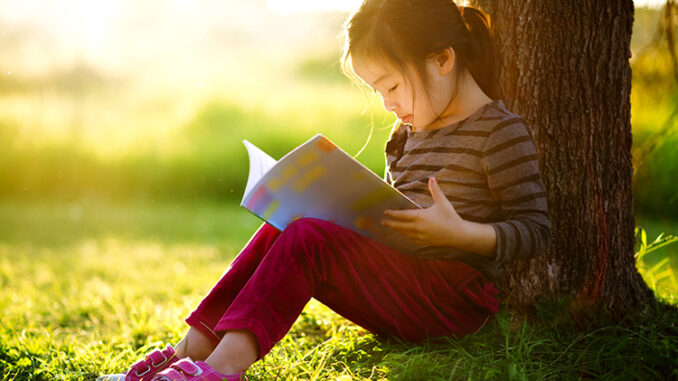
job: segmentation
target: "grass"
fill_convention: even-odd
[[[0,310],[0,380],[91,380],[99,374],[121,371],[148,351],[179,340],[186,328],[183,320],[218,277],[260,222],[233,203],[174,203],[142,202],[111,204],[92,199],[69,203],[0,201]],[[475,335],[414,345],[393,340],[381,340],[331,312],[321,304],[311,301],[287,336],[266,358],[248,370],[249,380],[349,380],[566,379],[596,378],[607,379],[656,379],[678,377],[678,311],[660,304],[628,316],[624,321],[611,321],[603,316],[591,321],[575,322],[546,306],[539,322],[515,324],[505,310]],[[678,290],[674,278],[662,276],[670,267],[658,257],[674,257],[671,244],[652,252],[655,228],[675,232],[678,225],[669,221],[651,226],[644,245],[639,247],[639,266],[647,280],[661,290],[663,299],[674,303]]]

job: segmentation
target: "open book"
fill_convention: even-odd
[[[289,223],[301,217],[311,217],[326,220],[355,231],[378,242],[403,252],[411,252],[422,247],[396,231],[380,224],[385,209],[411,209],[420,207],[322,135],[317,134],[277,161],[246,140],[242,141],[248,150],[250,165],[248,181],[241,204],[257,216],[280,230],[284,230]]]

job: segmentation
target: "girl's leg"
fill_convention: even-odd
[[[205,361],[218,371],[224,374],[234,374],[244,371],[258,359],[258,349],[257,338],[252,332],[245,330],[229,330],[224,336],[220,343]]]
[[[221,340],[221,336],[214,332],[214,328],[226,309],[257,268],[261,260],[281,232],[267,224],[263,224],[253,236],[219,281],[202,301],[197,308],[186,320],[190,327],[185,336],[174,346],[176,358],[190,357],[194,360],[206,360]],[[139,362],[144,369],[151,369],[150,364],[143,365],[146,359]],[[152,371],[156,372],[163,368],[153,365]],[[244,349],[242,353],[247,353]]]
[[[197,354],[204,355],[204,346],[209,348],[208,354],[218,345],[223,335],[215,332],[214,328],[232,302],[253,274],[264,256],[280,234],[279,230],[268,224],[263,224],[252,237],[221,277],[193,312],[186,318],[186,322],[191,328],[182,342],[188,341],[189,348],[193,348],[191,344],[189,334],[196,331],[203,335],[195,339],[201,349],[197,350]],[[203,337],[209,338],[210,346],[204,343]],[[189,349],[189,354],[194,353]]]
[[[177,358],[189,357],[193,360],[198,360],[212,362],[220,358],[229,358],[228,367],[220,369],[221,372],[227,374],[237,373],[246,369],[257,359],[257,344],[256,339],[252,333],[247,331],[230,331],[224,336],[219,345],[215,348],[209,337],[193,327],[190,327],[188,332],[175,347]]]
[[[189,327],[189,329],[185,336],[174,346],[175,351],[178,358],[190,357],[191,359],[204,361],[211,354],[215,347],[210,338],[194,327]]]
[[[405,340],[416,341],[435,336],[463,335],[477,330],[497,308],[496,289],[474,269],[464,263],[425,260],[397,252],[349,230],[322,220],[304,218],[294,222],[276,239],[252,276],[236,297],[214,328],[216,332],[226,332],[220,344],[206,362],[221,372],[232,372],[247,368],[257,358],[263,357],[288,331],[308,301],[313,296],[347,318],[375,333],[394,335]],[[236,359],[237,351],[228,348],[236,345],[249,354]]]

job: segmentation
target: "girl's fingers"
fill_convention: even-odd
[[[405,222],[396,220],[388,219],[383,219],[382,221],[382,225],[390,227],[401,232],[412,232],[413,230],[413,224],[409,222]]]
[[[446,197],[440,188],[435,178],[436,177],[430,177],[428,183],[430,192],[435,203],[437,204],[445,201]]]
[[[385,210],[384,215],[390,218],[405,221],[414,221],[418,217],[420,210],[413,209],[411,210]]]

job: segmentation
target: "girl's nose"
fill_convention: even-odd
[[[383,102],[384,109],[390,112],[395,112],[395,107],[396,109],[394,102],[390,101],[388,98],[384,97],[382,98]]]

